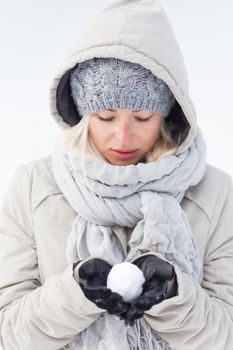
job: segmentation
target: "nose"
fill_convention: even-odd
[[[132,124],[127,121],[126,121],[119,123],[116,128],[115,135],[116,139],[118,140],[120,144],[124,145],[128,143],[130,140],[132,136]]]

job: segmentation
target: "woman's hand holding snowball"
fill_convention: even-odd
[[[142,271],[145,278],[145,282],[143,286],[143,290],[140,296],[135,299],[131,301],[129,311],[128,309],[127,313],[124,318],[127,324],[133,324],[135,320],[141,317],[145,311],[150,309],[154,305],[158,304],[168,297],[168,281],[175,281],[175,274],[174,267],[169,263],[153,255],[147,255],[140,258],[133,262],[138,268]]]
[[[107,278],[112,266],[103,260],[102,259],[92,258],[81,264],[79,268],[79,283],[82,290],[85,296],[99,307],[106,310],[111,314],[121,316],[126,313],[130,305],[124,302],[122,296],[117,293],[111,291],[107,286]]]

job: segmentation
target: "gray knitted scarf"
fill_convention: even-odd
[[[62,150],[60,140],[57,142],[53,156],[53,172],[58,185],[70,204],[78,214],[73,223],[72,230],[68,238],[66,251],[68,263],[90,257],[98,257],[106,259],[113,264],[125,261],[129,261],[143,253],[150,251],[161,254],[170,262],[176,265],[183,271],[190,274],[200,283],[202,278],[202,266],[188,219],[180,204],[186,190],[200,181],[205,173],[206,161],[206,147],[200,129],[197,134],[191,146],[184,152],[178,156],[170,155],[153,162],[124,166],[116,166],[86,157],[68,157]],[[161,338],[155,332],[143,318],[137,320],[134,326],[126,328],[125,323],[104,311],[99,318],[86,329],[74,337],[73,342],[67,346],[69,350],[86,350],[92,349],[94,343],[97,350],[113,350],[117,349],[128,350],[166,350],[170,349],[169,345]],[[122,248],[111,228],[117,225],[132,228],[132,234],[128,243],[129,249],[128,255],[124,256]]]

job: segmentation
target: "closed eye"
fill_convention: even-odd
[[[109,122],[113,121],[115,119],[114,115],[113,117],[110,117],[104,118],[99,115],[97,115],[97,116],[100,121]],[[137,122],[141,123],[149,121],[151,118],[151,116],[150,116],[147,118],[141,118],[136,116],[134,117]]]
[[[103,118],[98,115],[98,118],[99,120],[109,122],[107,121],[111,121],[116,117],[104,118]]]
[[[134,118],[139,122],[146,122],[150,120],[151,118],[152,117],[144,118],[144,119],[137,117]]]

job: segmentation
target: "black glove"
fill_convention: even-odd
[[[142,317],[145,311],[150,309],[154,305],[159,303],[166,298],[167,288],[167,282],[175,277],[175,272],[173,266],[167,262],[153,255],[145,256],[140,258],[133,262],[136,265],[141,269],[143,273],[145,278],[145,282],[143,286],[143,290],[141,295],[130,303],[130,307],[126,314],[122,314],[120,318],[124,319],[126,324],[133,325],[135,320]]]
[[[117,293],[113,293],[106,285],[108,273],[111,271],[112,266],[101,259],[91,259],[81,265],[79,269],[79,283],[82,290],[85,296],[99,307],[108,311],[111,315],[116,315],[122,318],[126,313],[129,308],[129,304],[123,301],[122,297]]]

